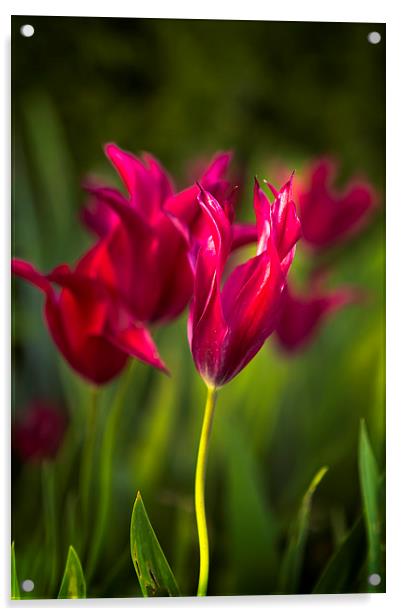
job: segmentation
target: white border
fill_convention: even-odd
[[[0,270],[2,295],[0,328],[1,336],[0,373],[2,381],[0,390],[3,395],[1,440],[3,469],[2,526],[0,550],[0,576],[3,604],[19,611],[28,609],[40,614],[44,608],[59,609],[88,609],[117,608],[151,612],[162,609],[169,614],[178,610],[221,609],[228,606],[233,613],[241,613],[246,608],[254,613],[279,612],[286,615],[295,612],[301,616],[326,613],[366,614],[378,616],[379,610],[400,606],[399,595],[402,547],[402,487],[400,479],[401,470],[402,408],[400,353],[402,342],[400,322],[401,316],[402,283],[401,266],[402,198],[400,193],[402,126],[401,114],[402,106],[400,82],[402,50],[401,45],[401,16],[396,2],[391,0],[362,1],[338,0],[334,3],[324,3],[320,0],[283,0],[276,2],[250,0],[240,3],[208,0],[195,4],[181,1],[135,3],[128,1],[115,0],[111,3],[90,2],[82,0],[71,0],[67,3],[35,0],[10,2],[6,0],[1,7],[3,88],[0,135],[7,135],[1,147],[1,231],[3,235],[1,245],[2,266]],[[169,600],[99,600],[77,601],[72,608],[69,602],[42,601],[17,603],[6,602],[9,592],[9,448],[8,444],[9,426],[9,268],[10,246],[9,235],[10,171],[10,102],[10,14],[90,16],[100,16],[280,20],[291,21],[387,22],[387,274],[387,536],[387,595],[352,595],[220,598]]]

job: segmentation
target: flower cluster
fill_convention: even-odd
[[[84,222],[97,238],[93,246],[81,257],[73,268],[63,263],[47,274],[42,274],[32,265],[20,259],[12,259],[12,269],[14,274],[26,280],[42,291],[45,297],[45,319],[50,333],[57,347],[71,367],[84,378],[97,385],[110,381],[123,369],[130,355],[159,369],[167,370],[158,352],[149,330],[153,324],[167,322],[181,314],[193,296],[196,255],[200,245],[208,241],[209,227],[198,204],[199,186],[195,183],[180,192],[176,191],[169,176],[156,159],[145,153],[141,159],[111,144],[105,147],[106,155],[117,171],[126,189],[127,195],[107,186],[88,184],[86,188],[90,196],[82,215]],[[198,179],[205,190],[222,204],[233,203],[233,191],[226,177],[231,154],[217,154]],[[234,223],[231,219],[231,251],[255,239],[255,225]]]
[[[176,319],[190,305],[188,336],[196,367],[208,384],[220,386],[230,380],[251,360],[274,330],[283,346],[289,349],[297,348],[309,338],[324,315],[352,300],[354,295],[347,290],[326,294],[314,288],[305,298],[298,298],[288,285],[287,278],[299,236],[318,251],[338,242],[362,225],[374,202],[374,195],[368,184],[356,183],[340,196],[328,188],[331,166],[326,160],[312,168],[309,179],[295,188],[298,211],[292,197],[293,176],[278,190],[269,184],[273,197],[272,204],[256,180],[254,188],[255,225],[234,223],[235,190],[227,178],[230,153],[219,153],[199,175],[199,181],[180,191],[176,190],[170,177],[155,158],[148,154],[139,158],[110,143],[104,151],[120,177],[126,192],[91,182],[86,185],[89,199],[82,213],[82,220],[95,236],[95,242],[72,269],[64,263],[45,275],[20,258],[12,261],[13,272],[42,291],[45,298],[45,319],[54,342],[71,367],[84,378],[97,385],[110,381],[122,370],[130,355],[160,370],[168,371],[151,336],[149,327]],[[234,249],[255,242],[257,255],[227,274],[227,262]]]

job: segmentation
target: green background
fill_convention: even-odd
[[[359,420],[365,418],[379,469],[384,470],[385,148],[385,25],[379,24],[208,21],[35,17],[12,17],[13,253],[46,271],[61,262],[73,262],[94,240],[80,223],[79,214],[86,197],[80,187],[88,174],[119,184],[101,149],[110,140],[133,152],[152,151],[173,176],[177,187],[185,187],[193,165],[224,149],[234,150],[234,165],[245,182],[238,217],[252,220],[252,178],[256,174],[277,184],[282,180],[280,168],[299,171],[313,158],[328,153],[340,159],[340,184],[356,174],[368,177],[380,195],[380,207],[363,234],[321,258],[331,269],[330,286],[350,284],[366,290],[365,300],[336,314],[321,330],[307,349],[292,357],[284,356],[271,339],[247,368],[220,393],[212,438],[207,481],[207,507],[211,546],[210,594],[266,594],[279,591],[277,574],[284,552],[288,530],[313,474],[325,464],[330,467],[314,497],[307,542],[297,592],[311,592],[323,568],[362,510],[357,458]],[[184,314],[177,322],[154,331],[162,355],[173,374],[170,379],[146,366],[136,365],[120,423],[114,459],[112,508],[107,536],[97,570],[88,588],[89,596],[132,596],[141,594],[129,554],[130,515],[136,492],[140,488],[152,524],[184,594],[194,594],[197,578],[197,543],[192,501],[194,467],[205,392],[190,358]],[[18,417],[31,399],[51,399],[64,407],[71,418],[69,434],[55,466],[56,494],[57,570],[60,580],[69,544],[73,543],[85,564],[85,548],[92,539],[81,527],[75,487],[89,389],[60,359],[42,321],[42,296],[19,280],[13,292],[13,413]],[[40,468],[12,460],[12,528],[20,579],[34,579],[36,597],[51,596],[55,591],[48,582],[47,519],[42,506]],[[365,541],[355,549],[356,566],[345,582],[344,591],[365,591]],[[291,276],[302,283],[312,264],[308,253],[299,246]],[[118,381],[105,390],[98,419],[99,439]],[[18,29],[26,22],[36,27],[33,38],[22,38]],[[380,45],[369,45],[366,35],[374,29],[383,35]],[[91,514],[96,514],[96,486],[94,482]]]

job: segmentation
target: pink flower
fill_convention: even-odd
[[[327,248],[342,241],[359,230],[368,220],[377,202],[377,197],[371,185],[364,181],[353,180],[341,194],[331,186],[335,175],[336,166],[327,159],[321,159],[312,166],[308,174],[308,178],[298,193],[303,240],[318,249]]]
[[[313,280],[308,292],[303,295],[294,293],[287,283],[282,295],[282,304],[279,321],[276,327],[276,335],[281,347],[289,353],[298,351],[310,342],[317,333],[319,329],[329,316],[346,305],[360,298],[362,294],[355,290],[345,287],[340,288],[334,291],[322,291],[321,286],[321,280]]]
[[[31,404],[26,410],[22,419],[16,422],[13,427],[12,437],[13,447],[20,457],[24,462],[33,461],[39,461],[54,458],[58,451],[64,436],[67,424],[66,416],[59,411],[53,404],[47,402],[37,401]]]
[[[95,384],[102,384],[114,378],[124,367],[129,356],[133,356],[163,371],[164,367],[149,333],[141,324],[134,321],[109,286],[113,280],[113,274],[104,248],[100,243],[86,254],[78,263],[73,271],[66,265],[61,265],[47,275],[40,274],[31,264],[19,259],[13,259],[12,264],[13,273],[29,282],[41,290],[45,296],[45,317],[48,329],[57,347],[72,368],[82,376]],[[54,284],[61,288],[59,292],[55,291]]]
[[[208,192],[202,188],[198,200],[208,226],[209,236],[200,245],[196,260],[194,293],[190,309],[188,328],[189,341],[196,368],[209,386],[221,386],[236,376],[255,355],[275,328],[279,312],[281,296],[295,251],[295,245],[300,235],[300,226],[294,203],[291,198],[291,179],[278,192],[271,187],[275,197],[272,205],[256,181],[254,191],[254,207],[256,216],[258,243],[256,256],[234,269],[221,289],[223,271],[232,247],[233,235],[230,206],[227,202],[223,206]]]
[[[92,209],[86,211],[86,221],[101,237],[107,248],[110,264],[114,274],[115,290],[122,298],[131,314],[144,323],[164,322],[173,319],[181,313],[190,300],[193,287],[193,271],[189,257],[189,247],[193,238],[203,236],[203,223],[197,203],[198,187],[194,186],[175,194],[170,178],[158,162],[148,154],[143,155],[142,160],[120,149],[115,145],[107,145],[106,153],[120,175],[128,192],[128,199],[113,188],[88,186],[92,198]],[[216,156],[202,176],[202,182],[216,198],[223,199],[229,191],[229,184],[224,178],[230,159],[230,154],[221,154]],[[241,225],[236,227],[233,246],[239,246],[250,241],[255,235],[255,228],[250,225]]]

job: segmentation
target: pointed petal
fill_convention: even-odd
[[[274,201],[272,208],[272,224],[275,231],[275,240],[280,260],[284,261],[289,253],[291,253],[301,235],[301,226],[296,211],[296,207],[292,198],[292,186],[293,174],[290,179],[281,187]],[[293,257],[292,254],[290,263],[288,258],[286,264],[287,270]]]
[[[277,336],[282,348],[289,352],[295,352],[310,342],[322,324],[330,314],[340,309],[346,305],[361,299],[361,294],[351,288],[344,287],[331,292],[316,292],[313,287],[307,295],[297,295],[287,286],[283,293],[281,312],[276,331]]]
[[[271,206],[265,194],[260,187],[257,179],[255,177],[254,186],[254,208],[255,212],[258,242],[257,254],[260,254],[266,250],[271,230]]]
[[[106,338],[125,353],[138,359],[168,374],[169,373],[165,365],[159,355],[155,344],[147,329],[141,326],[137,326],[133,324],[129,328],[118,331],[109,331]]]
[[[107,235],[114,227],[118,221],[118,217],[108,203],[102,199],[100,195],[95,193],[90,196],[81,212],[81,219],[87,228],[98,236],[103,237]],[[101,189],[102,187],[93,183],[87,182],[84,187],[88,188]]]
[[[86,190],[95,197],[96,197],[109,207],[116,213],[123,223],[131,228],[140,225],[146,233],[146,229],[150,227],[145,218],[140,212],[131,205],[129,201],[122,196],[118,191],[112,188],[87,186]]]
[[[54,296],[54,292],[51,285],[46,277],[37,270],[29,263],[23,260],[16,258],[12,258],[12,273],[26,280],[41,290],[46,294],[52,297]]]
[[[216,183],[221,180],[226,173],[232,158],[232,153],[230,152],[217,153],[208,167],[201,177],[201,182],[208,190],[208,186]]]

